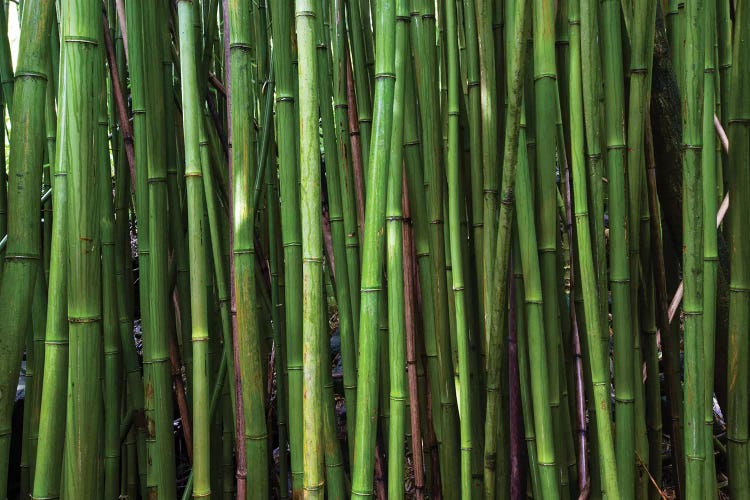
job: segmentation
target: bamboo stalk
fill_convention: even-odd
[[[0,295],[3,299],[0,309],[9,320],[3,323],[0,344],[0,442],[0,491],[7,491],[7,476],[11,431],[11,416],[22,353],[22,348],[31,306],[36,275],[40,262],[41,238],[38,229],[40,204],[37,190],[26,186],[41,186],[44,131],[44,113],[31,111],[43,108],[45,100],[47,60],[49,45],[47,35],[51,26],[51,2],[31,0],[25,3],[26,12],[37,12],[39,20],[29,19],[32,15],[25,15],[24,33],[20,40],[17,71],[19,79],[14,92],[25,105],[15,107],[10,120],[15,125],[11,140],[8,182],[8,243],[0,288]]]
[[[750,494],[750,480],[745,472],[748,466],[748,413],[747,396],[748,374],[748,325],[750,270],[747,266],[747,258],[750,247],[747,234],[741,230],[748,211],[748,172],[746,168],[750,154],[750,113],[746,82],[750,68],[747,58],[739,57],[732,61],[728,114],[728,131],[732,152],[729,158],[729,179],[734,189],[732,210],[729,214],[729,247],[732,266],[730,280],[729,354],[728,365],[728,452],[730,485],[730,493],[735,499]],[[738,55],[747,51],[748,37],[750,30],[750,11],[747,4],[738,4],[733,26],[734,38],[732,53]]]
[[[685,488],[688,495],[703,493],[705,451],[705,440],[702,423],[703,419],[705,363],[703,337],[703,206],[701,162],[702,148],[702,123],[704,75],[703,69],[705,57],[704,52],[705,15],[701,4],[690,2],[686,8],[686,37],[684,85],[682,89],[683,127],[682,145],[685,149],[683,159],[683,268],[685,275],[685,298],[683,303],[684,323],[684,351],[685,355],[684,384]]]
[[[361,464],[353,471],[352,486],[352,497],[371,497],[373,489],[373,456],[376,430],[373,423],[377,418],[377,387],[379,352],[378,330],[379,298],[382,287],[382,270],[388,170],[388,162],[391,144],[395,63],[395,29],[396,5],[389,0],[379,0],[375,32],[379,32],[376,50],[374,118],[370,154],[367,171],[367,188],[371,193],[366,197],[362,279],[361,286],[359,341],[358,384],[354,462]]]
[[[210,469],[210,416],[207,410],[209,400],[208,319],[206,288],[207,275],[206,266],[206,252],[204,244],[204,192],[199,145],[202,125],[197,82],[195,54],[196,49],[193,26],[196,6],[191,0],[183,0],[178,3],[179,34],[180,46],[183,57],[180,65],[182,89],[185,171],[187,189],[188,241],[190,260],[191,313],[193,364],[194,364],[192,398],[193,410],[192,421],[194,433],[193,448],[194,497],[211,496]]]
[[[303,376],[303,460],[304,472],[303,481],[305,498],[324,497],[323,446],[323,386],[321,368],[321,338],[324,334],[321,315],[324,309],[322,292],[323,278],[322,226],[319,210],[321,199],[321,181],[319,160],[317,72],[315,49],[315,18],[320,12],[319,3],[314,0],[295,0],[295,14],[298,52],[299,116],[299,149],[300,183],[300,221],[302,228],[302,292],[304,297],[302,310]]]

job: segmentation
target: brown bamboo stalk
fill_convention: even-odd
[[[345,56],[347,61],[346,65],[347,91],[347,113],[349,125],[352,161],[355,185],[355,195],[357,206],[357,216],[360,239],[364,234],[364,190],[363,177],[362,156],[360,140],[359,125],[351,63],[348,56],[348,47]]]
[[[408,381],[412,455],[415,487],[415,500],[424,500],[424,464],[423,460],[422,439],[419,416],[419,405],[417,379],[415,334],[414,287],[414,274],[415,270],[411,256],[412,248],[412,234],[411,215],[409,205],[409,196],[405,173],[403,171],[402,192],[403,230],[402,246],[403,250],[404,293],[405,303],[404,308],[406,331],[407,375]]]
[[[183,431],[183,435],[189,460],[191,464],[193,459],[192,430],[190,421],[189,406],[187,400],[185,388],[182,376],[182,366],[179,353],[175,339],[176,328],[172,331],[169,336],[169,350],[171,373],[174,386],[174,390]]]
[[[117,110],[120,129],[123,136],[123,140],[130,173],[133,192],[135,192],[135,164],[134,155],[133,134],[128,115],[122,90],[119,72],[115,59],[115,53],[113,44],[109,30],[109,24],[105,10],[103,13],[103,26],[105,49],[112,85],[112,89]],[[123,40],[125,40],[125,31],[123,30]],[[122,1],[118,0],[118,7]]]

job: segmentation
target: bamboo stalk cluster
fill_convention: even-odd
[[[748,391],[750,355],[750,240],[742,224],[750,217],[750,9],[747,0],[455,0],[260,0],[24,0],[18,6],[0,2],[0,110],[7,113],[0,191],[0,435],[0,498],[486,498],[750,498]],[[16,402],[22,361],[25,396]],[[10,40],[20,32],[15,63]]]

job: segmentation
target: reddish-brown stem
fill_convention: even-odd
[[[120,75],[115,59],[114,46],[109,31],[109,26],[106,11],[103,11],[103,27],[106,57],[110,73],[115,104],[117,109],[119,125],[122,135],[131,178],[131,183],[135,192],[135,167],[133,137],[131,126],[129,120],[121,85]],[[123,31],[123,37],[125,40],[125,35]]]
[[[181,361],[175,338],[176,329],[172,329],[169,339],[169,351],[171,371],[174,387],[174,391],[181,420],[183,435],[189,460],[192,464],[193,457],[192,432],[189,414],[188,404],[182,376],[182,368]]]
[[[586,407],[582,356],[580,339],[575,306],[575,276],[576,248],[573,244],[573,223],[570,168],[565,160],[564,194],[565,210],[568,238],[570,242],[570,281],[569,285],[570,291],[569,303],[571,304],[570,311],[571,340],[574,359],[575,398],[578,445],[578,486],[580,492],[585,492],[589,483],[589,472],[587,446]]]
[[[387,500],[385,481],[384,478],[384,462],[381,445],[380,444],[380,439],[376,439],[375,456],[375,474],[374,478],[375,486],[375,496],[377,500]]]
[[[360,143],[358,113],[355,94],[351,63],[350,64],[347,50],[346,58],[347,98],[347,113],[349,125],[352,159],[353,171],[354,175],[358,222],[360,239],[364,233],[364,190],[361,146]]]
[[[403,237],[402,244],[403,254],[404,296],[405,300],[404,307],[406,334],[407,375],[408,381],[410,418],[412,455],[415,487],[415,499],[424,500],[424,480],[422,440],[419,416],[419,404],[417,378],[415,335],[414,288],[414,275],[413,260],[411,259],[412,235],[411,215],[409,205],[409,196],[405,173],[403,172],[402,186]]]

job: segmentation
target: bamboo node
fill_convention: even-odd
[[[20,71],[15,74],[15,79],[25,78],[34,79],[38,79],[42,80],[46,82],[48,79],[47,75],[43,73],[30,71]]]
[[[89,45],[91,45],[95,47],[99,45],[98,40],[95,38],[86,37],[78,36],[64,36],[62,40],[66,43],[79,43]]]
[[[244,52],[248,52],[252,49],[251,48],[250,44],[245,43],[241,42],[233,42],[235,43],[230,43],[230,51],[233,49],[239,49]]]
[[[543,80],[541,79],[549,78],[553,80],[557,80],[557,76],[556,73],[539,73],[534,76],[534,81]]]
[[[9,255],[5,257],[5,262],[20,261],[28,260],[31,261],[35,261],[40,260],[39,255],[23,254],[17,254],[15,255]]]
[[[101,314],[96,316],[78,316],[80,317],[72,316],[68,316],[68,322],[70,323],[79,324],[96,323],[102,320]]]

